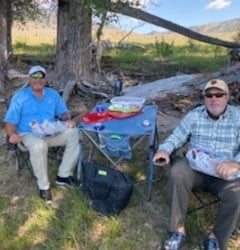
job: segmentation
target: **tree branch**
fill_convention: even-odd
[[[107,7],[109,11],[120,14],[124,15],[144,21],[167,29],[185,36],[199,41],[217,45],[230,48],[240,48],[240,44],[238,43],[226,41],[216,38],[211,37],[206,35],[203,35],[192,30],[171,22],[161,18],[153,15],[142,10],[128,6],[127,4],[115,3],[109,3],[109,1],[106,1],[106,7]]]

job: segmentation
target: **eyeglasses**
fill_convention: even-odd
[[[44,74],[40,72],[36,72],[36,73],[31,74],[31,78],[38,79],[44,79],[45,77],[45,75]]]
[[[212,97],[220,98],[226,95],[226,93],[216,93],[214,94],[208,93],[204,95],[206,98],[214,98]]]

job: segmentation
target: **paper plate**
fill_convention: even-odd
[[[128,113],[112,111],[106,110],[108,111],[98,112],[91,113],[85,114],[82,118],[82,120],[87,123],[93,123],[91,124],[98,123],[106,121],[113,119],[122,119],[134,116],[138,114],[142,113],[142,110],[140,110],[136,112],[132,112]]]
[[[104,111],[102,112],[97,112],[85,114],[82,118],[83,121],[87,123],[97,123],[113,119],[113,118],[109,113],[108,111]]]
[[[107,108],[111,111],[117,112],[128,113],[133,113],[141,111],[142,110],[138,108],[134,108],[120,107],[112,105],[111,105]]]

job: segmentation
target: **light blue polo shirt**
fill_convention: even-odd
[[[60,118],[62,114],[69,111],[64,101],[57,91],[50,88],[46,87],[44,89],[43,95],[41,99],[36,98],[32,91],[30,87],[26,87],[17,93],[12,97],[10,105],[6,114],[4,118],[4,122],[9,123],[16,125],[16,133],[24,133],[31,132],[31,128],[29,124],[32,121],[38,121],[36,122],[41,123],[46,119],[53,122],[56,118]]]

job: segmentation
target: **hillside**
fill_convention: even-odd
[[[50,44],[56,44],[56,22],[52,17],[47,20],[51,22],[47,26],[46,22],[42,23],[36,22],[32,23],[28,23],[23,26],[18,24],[14,24],[13,29],[13,42],[15,43],[19,42],[28,44],[32,45],[39,44],[39,41],[45,41],[41,43]],[[124,43],[131,43],[146,44],[153,43],[157,40],[162,40],[163,38],[166,42],[170,42],[174,41],[175,44],[181,44],[185,43],[188,38],[173,32],[153,32],[144,35],[134,32],[129,33],[128,31],[117,29],[111,25],[104,28],[102,40],[109,40],[113,43],[117,43],[124,38]],[[203,34],[229,41],[233,41],[233,39],[240,31],[239,29],[240,25],[240,18],[218,23],[212,23],[204,25],[191,27],[191,29]],[[28,35],[31,30],[31,36]],[[94,31],[93,33],[93,39],[94,37]]]
[[[236,32],[240,32],[240,18],[236,19],[235,19],[223,22],[217,23],[211,23],[204,25],[199,26],[195,26],[191,27],[191,29],[197,32],[204,33],[223,33]]]

